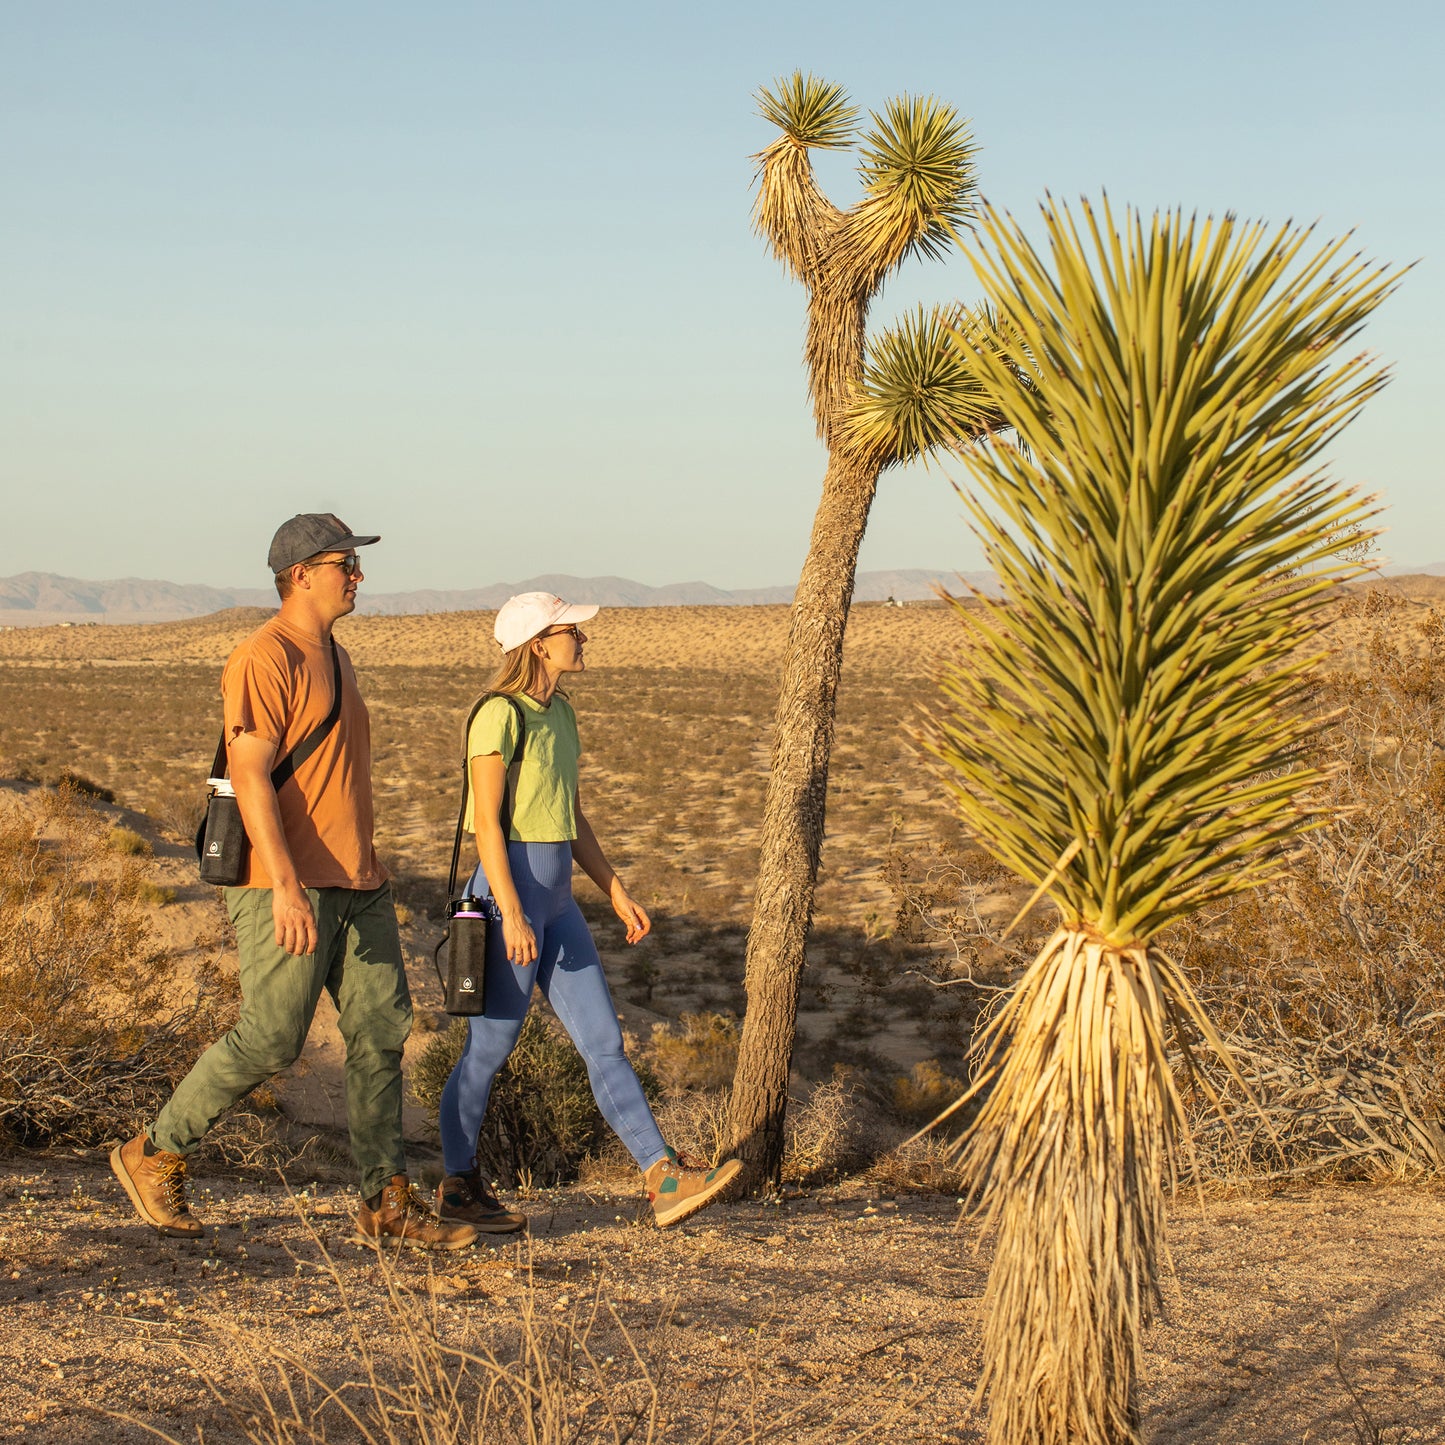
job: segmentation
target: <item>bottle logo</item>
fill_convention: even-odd
[[[213,840],[208,847],[208,855],[213,856],[218,856],[221,850],[221,846],[218,840]]]
[[[459,991],[466,993],[474,992],[474,984],[471,977],[464,977],[459,984]]]

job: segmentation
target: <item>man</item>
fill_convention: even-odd
[[[419,1204],[406,1177],[402,1135],[402,1051],[413,1017],[388,876],[374,849],[369,720],[348,655],[331,640],[333,623],[353,611],[363,576],[355,549],[377,543],[378,536],[357,536],[333,514],[301,514],[277,530],[268,557],[281,601],[279,612],[231,653],[222,677],[223,716],[230,776],[251,847],[241,886],[225,889],[225,902],[238,939],[242,1004],[236,1027],[205,1052],[145,1133],[112,1151],[111,1164],[141,1218],[168,1236],[197,1237],[203,1230],[186,1201],[186,1158],[228,1107],[299,1056],[323,987],[336,1005],[346,1050],[345,1079],[351,1146],[362,1179],[357,1238],[444,1249],[464,1248],[477,1238],[472,1226],[440,1222]],[[340,716],[289,778],[273,786],[272,769],[332,716],[337,667],[341,681]]]

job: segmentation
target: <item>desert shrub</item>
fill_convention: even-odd
[[[842,1070],[832,1080],[812,1086],[803,1096],[791,1099],[785,1125],[785,1145],[782,1172],[784,1180],[802,1184],[825,1183],[868,1168],[888,1148],[898,1143],[898,1131],[882,1120],[856,1081]]]
[[[728,1107],[730,1094],[727,1089],[699,1088],[684,1090],[670,1090],[654,1103],[654,1114],[664,1140],[680,1154],[706,1160],[710,1165],[725,1157],[730,1138]],[[637,1176],[635,1161],[616,1138],[609,1135],[596,1158],[590,1161],[584,1177],[615,1183],[633,1183]]]
[[[152,800],[149,815],[167,836],[178,842],[192,843],[205,813],[204,790],[199,783],[194,787],[183,791],[171,790],[165,791]]]
[[[739,1031],[737,1019],[732,1013],[683,1013],[676,1023],[655,1024],[645,1054],[646,1061],[666,1091],[713,1090],[730,1085],[736,1065]]]
[[[893,1081],[891,1091],[893,1109],[896,1117],[912,1125],[923,1125],[935,1118],[958,1099],[967,1087],[964,1081],[945,1072],[937,1059],[926,1059],[915,1064],[907,1075],[898,1076]]]
[[[864,1179],[883,1190],[894,1193],[950,1194],[961,1195],[966,1192],[967,1182],[962,1170],[955,1138],[949,1134],[929,1133],[884,1150],[872,1160],[863,1172]]]
[[[486,1176],[508,1185],[545,1186],[573,1181],[583,1160],[600,1149],[610,1132],[595,1104],[585,1064],[558,1022],[535,1007],[527,1016],[514,1049],[493,1084],[477,1148],[477,1164]],[[411,1072],[410,1089],[417,1102],[431,1110],[439,1108],[443,1086],[465,1047],[467,1022],[460,1018],[426,1045]],[[655,1095],[657,1085],[645,1068],[637,1068],[645,1090]]]
[[[153,1113],[211,1035],[222,1027],[229,1000],[212,990],[183,1005],[173,999],[170,953],[156,944],[147,919],[136,858],[115,855],[108,846],[105,822],[73,788],[38,793],[0,813],[0,1145],[95,1144],[130,1133]]]
[[[135,882],[131,890],[131,897],[139,904],[154,907],[164,907],[173,904],[179,895],[177,889],[167,885],[159,885],[143,878]]]
[[[153,851],[150,844],[139,834],[133,830],[122,826],[114,826],[107,832],[107,845],[114,853],[132,857],[147,857],[152,855]]]
[[[117,798],[113,790],[102,785],[81,774],[68,770],[63,770],[46,778],[46,783],[59,790],[68,790],[106,804],[116,804]]]
[[[835,1078],[819,1085],[807,1086],[791,1098],[786,1121],[782,1179],[790,1184],[822,1184],[871,1168],[881,1155],[896,1146],[903,1132],[885,1120],[860,1083],[848,1070],[840,1070]],[[681,1154],[715,1163],[727,1155],[730,1142],[729,1090],[716,1088],[671,1090],[656,1102],[654,1112],[664,1140]],[[635,1165],[619,1141],[609,1134],[597,1156],[587,1162],[584,1178],[614,1183],[635,1178]]]
[[[1220,1119],[1202,1089],[1197,1099],[1196,1135],[1208,1171],[1230,1177],[1326,1171],[1350,1177],[1405,1176],[1445,1171],[1445,758],[1445,630],[1433,611],[1412,632],[1377,627],[1368,643],[1365,669],[1326,678],[1320,686],[1341,712],[1319,744],[1320,758],[1334,768],[1327,801],[1341,810],[1328,825],[1306,836],[1281,879],[1264,891],[1235,899],[1171,941],[1177,954],[1191,966],[1257,1109],[1224,1067],[1205,1059],[1204,1079],[1225,1101]]]

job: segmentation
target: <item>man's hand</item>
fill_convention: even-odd
[[[318,939],[316,920],[309,898],[304,889],[294,885],[287,888],[273,887],[273,914],[276,944],[294,957],[316,953]]]
[[[240,811],[256,859],[271,882],[276,945],[295,957],[315,953],[318,941],[316,919],[309,899],[297,876],[284,834],[276,793],[269,776],[277,744],[242,732],[229,742],[230,771]]]

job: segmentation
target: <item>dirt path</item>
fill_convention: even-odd
[[[951,1199],[877,1196],[851,1184],[764,1204],[722,1206],[668,1233],[640,1221],[636,1197],[573,1189],[531,1198],[531,1241],[430,1260],[406,1257],[393,1270],[414,1321],[430,1316],[441,1342],[511,1349],[528,1305],[556,1360],[571,1358],[566,1388],[578,1405],[605,1392],[622,1401],[641,1372],[608,1315],[590,1331],[595,1371],[572,1349],[598,1291],[615,1307],[661,1388],[664,1440],[700,1441],[715,1405],[725,1439],[979,1441],[981,1424],[972,1409],[986,1264]],[[338,1378],[357,1374],[353,1324],[395,1370],[410,1336],[387,1307],[388,1268],[348,1241],[351,1198],[339,1185],[312,1186],[296,1201],[279,1186],[213,1176],[201,1180],[197,1207],[214,1229],[203,1244],[163,1240],[134,1222],[102,1159],[63,1155],[0,1160],[0,1441],[140,1440],[154,1437],[94,1411],[123,1411],[184,1441],[245,1439],[200,1375],[243,1404],[247,1364],[264,1342]],[[1169,1320],[1148,1336],[1147,1438],[1155,1442],[1445,1441],[1445,1264],[1445,1197],[1438,1192],[1333,1188],[1177,1207],[1171,1232],[1179,1273],[1166,1284]]]

